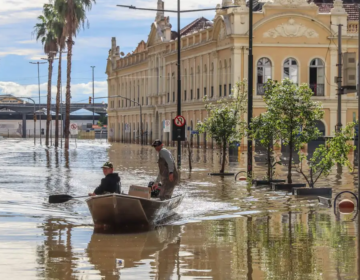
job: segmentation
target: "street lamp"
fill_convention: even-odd
[[[168,12],[177,14],[177,31],[178,35],[177,42],[177,78],[178,76],[177,83],[177,115],[180,116],[181,114],[181,67],[180,69],[181,61],[181,44],[180,21],[180,14],[183,13],[196,12],[203,11],[220,10],[224,10],[230,8],[235,8],[240,6],[226,6],[214,8],[197,9],[191,10],[186,10],[180,11],[180,0],[177,0],[177,10],[154,9],[144,8],[138,8],[134,6],[120,5],[116,5],[119,7],[127,8],[136,10],[153,11]],[[180,169],[181,166],[181,141],[177,139],[177,164]]]
[[[46,62],[42,62],[36,61],[38,62],[28,62],[31,64],[37,64],[38,68],[38,86],[39,102],[39,111],[40,109],[40,81],[39,66],[41,64],[46,64]],[[42,144],[41,129],[41,113],[40,116],[40,145]]]
[[[249,131],[251,125],[253,113],[253,0],[249,0],[249,43],[248,66],[248,125]],[[253,142],[251,138],[249,136],[248,140],[247,149],[247,160],[248,158],[247,167],[248,171],[247,169],[248,178],[252,178],[253,148],[252,146]]]
[[[143,132],[142,115],[142,105],[139,103],[129,98],[118,95],[115,96],[108,96],[100,97],[96,97],[96,99],[113,98],[117,98],[115,97],[126,99],[124,100],[129,100],[129,101],[134,103],[138,105],[139,105],[140,109],[140,142],[142,146],[144,144],[143,139]]]
[[[94,70],[95,66],[91,66],[92,70],[92,92],[93,98],[92,96],[93,100],[93,126],[94,124],[94,109],[95,111],[94,106]]]

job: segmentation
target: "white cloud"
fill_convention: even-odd
[[[0,81],[0,94],[11,94],[15,96],[22,97],[29,97],[35,99],[36,103],[38,100],[38,84],[23,85],[13,82],[4,82]],[[92,96],[92,81],[87,83],[72,84],[71,89],[72,102],[86,102],[89,96]],[[107,96],[107,81],[94,81],[94,88],[95,98],[96,96],[100,97]],[[47,88],[47,83],[40,84],[41,92],[40,94],[41,98],[41,102],[46,102]],[[52,99],[54,103],[57,90],[56,86],[54,84],[52,87]],[[63,101],[65,98],[66,88],[63,84],[62,91]]]

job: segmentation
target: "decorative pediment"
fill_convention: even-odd
[[[313,29],[307,27],[302,24],[294,22],[296,21],[292,18],[286,23],[281,24],[276,27],[269,30],[263,34],[263,37],[266,38],[288,37],[300,37],[304,36],[308,38],[315,38],[319,37],[319,34]]]

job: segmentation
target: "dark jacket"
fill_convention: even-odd
[[[110,173],[112,174],[108,174],[105,178],[101,179],[101,184],[94,190],[94,194],[99,195],[107,193],[120,193],[121,187],[120,178],[118,174],[119,173]]]

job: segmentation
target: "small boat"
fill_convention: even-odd
[[[165,219],[175,214],[173,210],[180,205],[183,199],[184,195],[181,194],[173,197],[170,199],[161,201],[159,198],[145,198],[123,194],[117,194],[109,194],[94,196],[90,198],[86,199],[87,204],[91,213],[95,227],[114,227],[118,228],[130,226],[149,227],[160,221]]]

